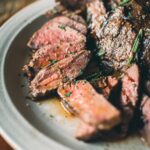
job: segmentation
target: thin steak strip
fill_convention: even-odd
[[[120,112],[111,104],[105,99],[103,95],[97,93],[93,87],[92,88],[91,84],[84,80],[83,80],[76,82],[68,83],[64,85],[58,89],[58,93],[60,96],[70,108],[69,110],[72,109],[75,115],[78,117],[87,124],[94,127],[95,129],[102,130],[109,130],[113,127],[120,122]]]
[[[61,85],[69,80],[72,80],[79,76],[82,71],[87,65],[90,59],[90,52],[85,50],[83,50],[79,52],[66,58],[51,66],[46,67],[41,70],[40,71],[32,81],[31,83],[30,90],[31,88],[31,93],[33,96],[34,97],[42,96],[51,91],[56,89]]]

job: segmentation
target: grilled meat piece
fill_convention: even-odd
[[[129,125],[133,117],[134,113],[135,110],[137,105],[138,99],[139,80],[139,70],[137,65],[135,64],[128,69],[127,70],[124,77],[122,79],[122,85],[121,96],[119,102],[117,99],[116,103],[116,107],[117,105],[120,110],[121,110],[123,115],[123,119],[121,125],[122,131],[126,136],[128,129]]]
[[[136,35],[131,24],[125,18],[124,12],[124,8],[120,7],[116,8],[114,12],[106,15],[104,5],[97,0],[94,5],[91,1],[91,5],[88,5],[87,12],[90,13],[88,18],[91,18],[90,27],[92,31],[91,32],[96,41],[98,49],[98,55],[102,64],[106,69],[108,68],[112,71],[124,70],[128,63],[129,58],[132,58],[133,56],[132,48]],[[97,7],[96,11],[90,11],[95,9],[95,5]],[[99,8],[97,3],[99,3]]]
[[[71,55],[68,57],[62,60],[51,66],[46,67],[39,71],[39,72],[36,76],[31,82],[31,87],[30,85],[31,93],[35,98],[38,97],[45,95],[52,90],[54,90],[58,88],[61,84],[67,82],[68,80],[72,80],[79,76],[82,70],[86,68],[88,61],[89,63],[90,56],[90,52],[85,50],[81,50],[83,51],[80,51],[75,54]]]
[[[81,33],[68,26],[65,26],[61,24],[53,22],[50,26],[45,25],[40,29],[36,32],[35,32],[28,43],[28,46],[33,49],[38,49],[44,46],[49,45],[55,43],[55,44],[64,42],[68,43],[73,42],[77,42],[77,43],[81,42],[86,42],[86,37]]]
[[[44,28],[45,27],[46,28],[51,26],[51,24],[56,23],[58,23],[65,27],[66,26],[67,26],[76,30],[80,32],[85,35],[86,35],[87,31],[87,29],[86,24],[80,23],[75,20],[79,19],[79,17],[77,18],[74,17],[74,19],[69,18],[65,16],[59,16],[57,17],[56,17],[48,22],[42,27]]]
[[[75,53],[84,49],[85,49],[85,44],[84,42],[80,43],[73,42],[71,43],[62,43],[49,45],[45,46],[38,50],[33,54],[32,58],[29,63],[30,64],[25,65],[23,69],[24,71],[31,80],[40,70],[41,69],[45,67],[45,66],[52,65],[57,62],[67,57],[71,54],[75,54]]]
[[[98,130],[93,126],[90,125],[83,122],[81,122],[78,127],[75,133],[75,137],[79,140],[87,141],[92,139],[93,138],[98,134]]]
[[[100,77],[95,80],[96,81],[91,81],[91,84],[98,89],[101,90],[101,91],[106,98],[109,98],[110,95],[112,90],[114,90],[114,89],[118,84],[119,81],[116,77],[110,76],[106,77]]]
[[[71,110],[72,108],[73,110],[75,115],[78,117],[87,124],[94,127],[95,129],[104,130],[109,130],[113,127],[120,122],[120,112],[112,105],[105,99],[103,95],[97,93],[93,87],[92,88],[91,84],[84,80],[81,80],[77,82],[68,83],[64,85],[58,89],[58,93],[65,103],[67,103]]]
[[[96,34],[97,36],[101,31],[102,25],[106,22],[106,18],[107,16],[105,7],[103,2],[98,0],[94,0],[88,3],[87,4],[87,19],[89,23],[89,27],[91,31],[91,34],[94,35],[92,36],[96,38]]]
[[[149,98],[146,94],[145,96],[144,94],[141,106],[142,114],[144,116],[142,116],[144,124],[144,127],[142,131],[142,134],[146,141],[150,144],[150,133],[149,135],[150,131],[150,112],[149,114],[150,108],[150,96]]]

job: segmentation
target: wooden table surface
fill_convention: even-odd
[[[35,0],[0,0],[0,25],[1,25],[14,14],[19,10]],[[2,137],[1,135],[0,137],[0,150],[13,150],[9,145]]]

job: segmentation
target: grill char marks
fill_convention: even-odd
[[[89,18],[92,18],[90,24],[91,32],[96,41],[98,49],[98,53],[101,62],[105,68],[111,68],[110,70],[112,71],[123,70],[126,65],[127,67],[128,62],[128,58],[133,57],[132,47],[135,39],[136,35],[131,24],[125,19],[124,14],[124,8],[120,7],[116,8],[114,12],[112,13],[105,13],[105,9],[104,4],[103,6],[102,1],[101,4],[99,4],[99,8],[101,11],[94,11],[93,7],[91,6],[95,4],[89,5],[88,6],[87,10],[92,10],[90,15],[89,13]],[[93,1],[96,3],[99,3],[101,2],[97,1]],[[100,9],[100,8],[104,7],[103,9]]]
[[[80,51],[85,48],[85,43],[83,42],[79,43],[73,42],[71,43],[67,43],[55,44],[45,46],[38,50],[33,54],[32,58],[28,64],[24,66],[24,72],[26,72],[27,76],[32,79],[38,72],[38,71],[46,66],[54,64],[54,63],[63,59],[69,56],[69,55],[77,52]]]
[[[72,108],[76,116],[77,116],[83,121],[90,126],[91,126],[92,130],[91,130],[87,133],[88,137],[89,137],[88,133],[92,134],[93,136],[93,132],[96,130],[109,130],[113,127],[120,122],[120,112],[103,97],[103,95],[97,93],[93,87],[87,81],[83,80],[80,80],[82,81],[72,83],[68,83],[58,89],[58,93],[65,102]],[[81,132],[78,132],[77,137],[80,139],[86,138],[84,131],[83,133],[83,138]]]
[[[85,69],[86,66],[89,61],[90,57],[90,52],[86,51],[87,50],[83,50],[79,52],[66,58],[51,66],[46,67],[39,71],[39,72],[36,76],[31,82],[31,87],[30,85],[31,93],[35,98],[38,97],[43,96],[47,93],[58,88],[60,85],[68,81],[68,80],[72,80],[79,76],[81,72],[81,70]]]
[[[44,46],[49,45],[54,43],[56,44],[64,42],[68,43],[71,42],[78,42],[76,43],[82,42],[86,42],[86,37],[81,33],[74,29],[69,27],[70,26],[65,26],[56,22],[57,23],[54,22],[50,23],[50,26],[45,25],[40,29],[36,32],[34,34],[31,38],[29,42],[28,41],[28,46],[33,49],[38,49]]]

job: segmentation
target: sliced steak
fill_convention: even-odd
[[[68,57],[62,60],[51,66],[46,67],[39,71],[39,72],[33,80],[32,80],[30,88],[31,89],[31,93],[33,96],[34,97],[42,96],[51,91],[56,89],[63,83],[69,81],[67,80],[72,80],[79,76],[82,70],[86,68],[88,61],[89,63],[90,56],[90,52],[85,50],[81,50],[83,51],[78,52],[75,54],[71,55]]]
[[[125,19],[124,8],[122,7],[117,7],[113,13],[108,13],[106,16],[106,13],[104,5],[97,0],[90,4],[87,9],[90,10],[94,10],[89,12],[91,13],[89,18],[91,18],[90,27],[92,31],[91,32],[96,41],[98,50],[97,55],[99,56],[100,60],[100,65],[104,67],[106,71],[107,70],[110,70],[110,72],[121,70],[125,70],[124,69],[128,64],[129,59],[133,57],[132,47],[134,43],[136,36],[135,32],[133,30],[132,24],[127,20]],[[92,5],[95,2],[95,6],[92,7]],[[98,8],[94,11],[95,7]],[[100,5],[96,5],[96,2]]]
[[[65,16],[60,16],[56,17],[45,24],[43,28],[47,28],[51,26],[51,24],[55,23],[53,22],[61,24],[64,28],[65,27],[67,26],[76,30],[80,32],[85,35],[86,35],[87,31],[87,29],[86,25],[83,24],[76,21],[75,22],[75,18],[74,20]]]
[[[62,24],[56,23],[55,22],[50,25],[52,26],[46,26],[45,28],[45,25],[40,29],[36,32],[35,32],[28,43],[28,45],[30,48],[37,49],[41,48],[41,47],[55,43],[55,44],[64,42],[68,43],[73,42],[77,42],[77,43],[81,42],[86,42],[86,37],[84,35],[77,31],[67,26],[63,26]]]
[[[120,122],[120,112],[111,104],[105,99],[103,95],[97,93],[93,87],[92,88],[91,84],[84,80],[81,80],[77,82],[68,83],[64,85],[58,89],[58,93],[65,103],[67,103],[74,112],[76,116],[89,125],[94,127],[95,129],[104,130],[109,130]]]
[[[149,98],[146,94],[145,96],[144,94],[141,106],[142,114],[144,116],[142,116],[144,124],[144,127],[142,131],[142,135],[148,143],[149,145],[150,143],[150,133],[149,135],[150,131],[150,96]]]
[[[92,139],[93,138],[98,134],[98,130],[93,126],[90,125],[83,122],[81,122],[78,127],[75,133],[75,137],[79,140],[87,141]]]
[[[121,125],[122,131],[126,136],[128,129],[129,125],[134,115],[135,110],[137,105],[138,100],[139,86],[139,69],[137,65],[135,64],[134,64],[126,71],[125,75],[122,80],[122,84],[121,97],[119,101],[116,101],[116,105],[119,107],[122,112],[123,118]]]
[[[80,43],[73,42],[71,43],[63,43],[48,45],[41,48],[34,53],[31,60],[30,60],[29,64],[25,65],[23,69],[24,71],[31,80],[37,73],[38,73],[40,69],[44,68],[45,66],[52,65],[57,62],[67,57],[71,54],[75,54],[75,53],[84,49],[85,49],[85,44],[84,42]]]
[[[107,16],[105,7],[103,2],[98,0],[94,0],[88,3],[87,4],[87,19],[89,23],[89,27],[91,31],[91,33],[95,38],[101,31],[102,25],[106,22],[106,18]]]

